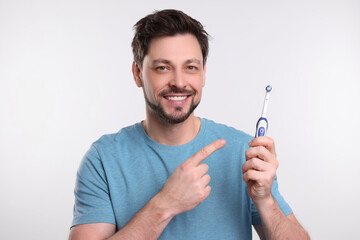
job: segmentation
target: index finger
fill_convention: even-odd
[[[226,142],[224,139],[219,139],[215,141],[206,146],[189,158],[188,161],[192,162],[195,166],[199,165],[200,163],[216,151],[225,146]]]

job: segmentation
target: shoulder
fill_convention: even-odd
[[[105,134],[103,135],[97,140],[93,143],[93,146],[98,149],[99,148],[105,148],[119,145],[120,144],[124,144],[129,143],[135,141],[139,141],[140,138],[142,134],[141,131],[140,126],[141,128],[141,122],[122,128],[119,131],[115,133]]]
[[[141,130],[141,123],[136,123],[136,124],[122,128],[118,132],[114,133],[106,134],[102,135],[99,139],[92,143],[90,147],[85,156],[89,158],[96,159],[103,163],[108,162],[115,161],[115,159],[119,154],[126,155],[130,151],[134,151],[144,140]]]
[[[90,147],[87,151],[83,157],[78,171],[79,175],[83,177],[89,175],[91,175],[95,172],[99,174],[104,175],[104,171],[108,170],[112,167],[114,163],[120,159],[120,156],[125,157],[129,155],[128,153],[135,150],[138,144],[133,141],[139,141],[141,133],[138,128],[142,125],[139,123],[134,124],[134,125],[122,128],[122,129],[115,133],[107,134],[102,135],[99,139],[92,143]]]

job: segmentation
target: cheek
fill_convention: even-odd
[[[198,91],[200,93],[201,93],[204,86],[205,86],[205,82],[204,79],[197,79],[197,82],[196,80],[195,85],[193,85],[197,92]]]
[[[144,90],[147,94],[149,98],[158,98],[158,94],[161,92],[162,88],[161,81],[158,80],[160,79],[156,79],[150,78],[152,77],[148,75],[143,81],[143,84]]]
[[[144,90],[149,98],[153,98],[154,94],[156,91],[157,90],[153,88],[155,87],[153,86],[148,82],[146,81],[142,84],[144,84]]]

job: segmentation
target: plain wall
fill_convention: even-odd
[[[239,1],[194,1],[184,0],[175,2],[155,0],[151,1],[116,1],[72,0],[58,1],[36,0],[32,1],[0,0],[0,190],[0,239],[67,239],[72,218],[73,192],[76,172],[82,157],[91,144],[103,134],[115,132],[124,127],[144,119],[145,113],[142,91],[135,86],[131,73],[132,55],[130,46],[133,35],[132,27],[136,21],[156,9],[173,8],[179,9],[202,22],[212,37],[207,67],[207,80],[202,101],[195,115],[230,125],[252,134],[261,111],[266,84],[273,86],[268,109],[269,136],[275,139],[279,162],[278,179],[281,192],[313,239],[358,239],[358,221],[360,197],[359,129],[360,115],[360,2],[355,0]]]

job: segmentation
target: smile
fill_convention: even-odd
[[[178,107],[181,106],[185,106],[187,104],[188,100],[192,95],[178,95],[171,94],[163,96],[167,101],[167,102],[170,106],[174,106]]]
[[[181,101],[185,100],[188,96],[165,96],[166,99],[172,101]]]

